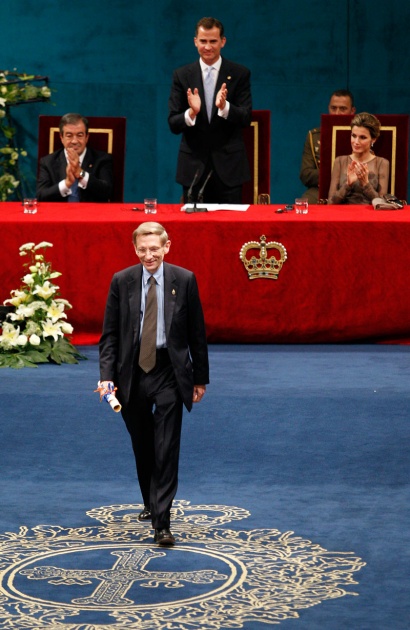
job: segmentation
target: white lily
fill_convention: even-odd
[[[57,341],[59,336],[64,336],[64,334],[61,330],[61,326],[58,322],[54,323],[48,319],[44,322],[42,322],[43,334],[43,338],[49,337],[53,337],[54,341]]]
[[[72,325],[67,322],[62,322],[61,326],[61,330],[65,333],[63,334],[72,334],[74,329]]]
[[[62,304],[58,304],[54,301],[48,308],[46,314],[54,323],[60,319],[63,318],[67,318],[67,316],[64,312],[64,305]]]
[[[42,286],[38,285],[36,285],[36,287],[33,291],[33,295],[36,294],[40,297],[46,300],[52,296],[59,287],[55,285],[52,285],[47,279]]]
[[[11,292],[13,296],[13,297],[8,299],[3,302],[4,305],[10,304],[16,307],[27,300],[28,296],[24,291],[15,290]]]
[[[15,328],[12,324],[5,322],[3,324],[2,334],[0,337],[0,344],[4,344],[6,346],[14,346],[17,344],[17,340],[20,334],[20,327]]]
[[[14,297],[4,301],[3,304],[5,305],[9,304],[16,307],[22,302],[22,299],[19,297]]]
[[[41,339],[36,334],[32,334],[29,338],[29,343],[34,346],[38,346],[41,342]]]

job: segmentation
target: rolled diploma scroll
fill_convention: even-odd
[[[105,400],[109,403],[114,412],[120,412],[122,407],[118,400],[115,396],[114,394],[105,394],[104,396]]]
[[[108,403],[109,403],[114,412],[120,412],[122,407],[120,403],[116,397],[114,393],[115,389],[113,384],[110,384],[108,389],[105,389],[100,381],[98,381],[98,390],[104,399]]]

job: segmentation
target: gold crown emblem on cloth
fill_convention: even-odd
[[[252,241],[245,243],[241,248],[239,256],[245,267],[248,273],[249,279],[261,278],[272,279],[277,279],[283,265],[287,258],[287,253],[285,247],[280,243],[274,241],[266,242],[266,235],[260,236],[260,242]],[[274,256],[268,257],[268,251],[273,249],[279,253],[279,257]],[[259,256],[251,255],[252,250],[258,250]]]

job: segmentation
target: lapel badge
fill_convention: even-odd
[[[229,75],[228,77],[227,75],[227,80],[231,80],[232,77]]]
[[[171,292],[174,297],[176,294],[176,293],[175,289],[172,289],[172,292]]]

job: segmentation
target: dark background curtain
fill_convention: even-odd
[[[35,187],[38,122],[38,114],[60,115],[71,110],[94,116],[126,116],[128,120],[125,200],[133,202],[153,194],[162,202],[179,202],[180,189],[174,180],[179,138],[170,133],[167,122],[167,105],[173,69],[198,58],[193,42],[195,22],[204,15],[214,15],[225,24],[227,43],[223,52],[226,57],[248,66],[252,70],[253,109],[270,109],[272,113],[271,197],[279,203],[291,201],[304,190],[298,178],[304,140],[308,129],[320,125],[320,114],[326,112],[330,93],[335,89],[349,87],[355,95],[357,110],[375,113],[410,113],[408,74],[410,57],[407,31],[410,20],[410,5],[402,0],[372,0],[346,0],[336,4],[321,0],[257,0],[211,0],[205,4],[197,2],[187,4],[174,0],[133,2],[129,0],[90,0],[86,3],[76,0],[67,4],[50,0],[35,4],[30,0],[3,0],[0,27],[1,56],[0,69],[48,75],[51,81],[53,105],[43,103],[16,107],[11,111],[17,128],[17,141],[30,151],[24,166],[26,194]]]

